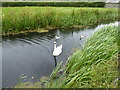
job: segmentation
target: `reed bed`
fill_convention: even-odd
[[[22,83],[21,85],[16,86],[16,88],[25,87],[33,87],[56,88],[118,88],[118,54],[119,50],[118,48],[120,44],[119,39],[119,29],[118,25],[109,25],[111,26],[106,26],[94,33],[87,41],[84,46],[82,50],[79,50],[77,51],[68,59],[67,64],[63,69],[62,64],[61,62],[52,73],[49,78],[46,81],[44,77],[45,82],[44,85],[41,85],[42,79],[41,81],[31,85],[31,86],[27,84],[27,85]],[[64,72],[60,75],[59,73],[62,69]]]
[[[58,27],[57,28],[71,27],[78,26],[80,26],[85,27],[95,25],[106,20],[109,21],[113,21],[118,19],[118,9],[114,9],[96,8],[87,8],[63,7],[3,7],[2,10],[3,11],[2,18],[2,33],[4,34],[14,32],[21,32],[35,30],[41,31],[41,28],[47,28],[49,29]]]

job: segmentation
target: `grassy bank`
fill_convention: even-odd
[[[117,9],[113,9],[97,8],[84,8],[66,7],[3,7],[2,10],[3,13],[2,18],[2,34],[6,34],[17,33],[22,31],[22,32],[31,31],[33,31],[31,30],[40,32],[42,30],[41,28],[49,29],[54,28],[74,27],[86,27],[98,24],[101,22],[106,21],[113,21],[118,19],[118,11]]]
[[[114,88],[118,87],[118,83],[117,85],[118,79],[117,81],[118,75],[118,51],[119,51],[118,47],[120,44],[118,41],[119,39],[118,34],[119,36],[118,30],[118,26],[107,26],[99,30],[92,36],[88,39],[83,48],[83,49],[76,52],[68,59],[67,64],[65,67],[65,68],[61,68],[61,64],[60,63],[52,73],[49,78],[42,78],[41,81],[34,84],[30,83],[22,83],[16,86],[17,87],[22,88],[20,87],[35,88],[41,87],[54,88],[86,88],[84,87],[91,88]],[[63,74],[59,74],[61,70],[63,70],[64,69],[64,70]],[[43,83],[44,81],[44,85]]]

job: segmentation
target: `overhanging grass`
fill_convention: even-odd
[[[113,26],[107,26],[97,31],[91,38],[87,40],[86,44],[85,44],[83,49],[78,51],[71,56],[68,61],[64,73],[58,78],[54,78],[58,76],[58,72],[60,68],[61,64],[60,63],[52,73],[50,77],[46,82],[43,87],[50,88],[117,88],[118,86],[117,81],[118,83],[118,59],[118,50],[119,52],[118,46],[120,43],[118,43],[118,34],[119,36],[118,30],[118,26]],[[37,83],[30,85],[22,84],[15,87],[32,87],[42,87],[41,84],[41,82],[37,82]]]
[[[40,30],[40,28],[51,28],[71,27],[76,26],[85,27],[95,25],[106,20],[107,21],[113,21],[118,19],[118,9],[114,9],[96,8],[84,8],[66,7],[3,7],[2,10],[3,13],[2,18],[2,32],[3,34],[13,32],[27,31],[36,30],[36,29]]]

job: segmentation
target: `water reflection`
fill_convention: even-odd
[[[57,65],[57,61],[56,56],[54,56],[55,66],[56,68]]]

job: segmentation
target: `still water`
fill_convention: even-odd
[[[63,29],[51,30],[50,32],[46,33],[29,33],[25,35],[20,35],[8,37],[4,37],[2,43],[2,79],[3,77],[2,83],[3,87],[7,87],[14,86],[17,82],[19,76],[23,74],[27,76],[28,76],[28,78],[34,77],[34,80],[39,80],[40,77],[45,76],[49,76],[52,71],[55,67],[54,57],[52,55],[54,39],[55,35],[57,35],[61,37],[58,42],[58,44],[62,44],[63,46],[63,51],[61,55],[57,57],[57,62],[63,61],[63,63],[65,63],[67,59],[74,51],[78,49],[82,49],[83,46],[88,37],[90,37],[93,33],[104,25],[99,25],[95,28],[89,29],[82,29],[84,30],[76,29]],[[81,35],[85,37],[84,38],[80,40],[80,37]]]

